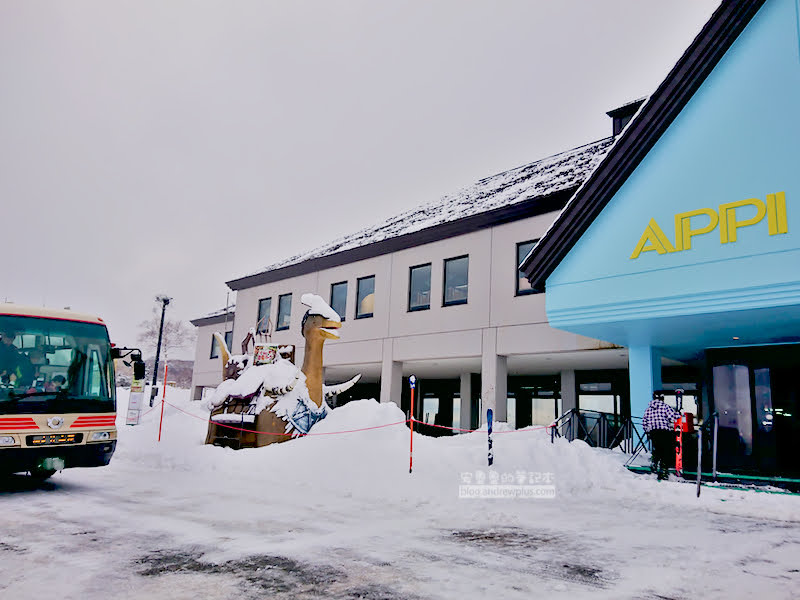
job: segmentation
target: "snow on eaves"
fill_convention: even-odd
[[[235,303],[226,308],[222,308],[189,321],[196,326],[207,325],[222,322],[221,317],[233,319],[235,312]],[[209,318],[213,321],[208,322]]]
[[[235,312],[235,304],[230,305],[230,306],[223,308],[217,310],[202,316],[202,319],[225,315],[226,313],[230,313],[232,316]]]
[[[607,153],[614,140],[610,137],[539,160],[480,180],[456,193],[397,215],[379,224],[333,241],[309,251],[279,261],[245,277],[275,270],[316,258],[360,247],[489,211],[547,195],[580,185]]]

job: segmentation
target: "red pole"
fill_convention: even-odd
[[[413,461],[413,442],[414,420],[414,399],[416,378],[413,374],[409,379],[411,400],[410,405],[410,445],[409,468],[409,473],[412,473]]]
[[[169,365],[165,364],[164,373],[163,389],[161,409],[161,415],[160,419],[159,428],[158,441],[161,442],[161,435],[163,420],[164,408],[166,389],[167,378],[168,366]]]
[[[681,414],[677,419],[674,426],[676,437],[676,474],[680,476],[682,475],[682,441],[683,419],[684,418]]]

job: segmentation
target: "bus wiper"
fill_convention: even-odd
[[[30,397],[36,396],[51,395],[60,396],[65,394],[66,390],[60,389],[62,390],[50,391],[42,391],[32,392],[18,393],[11,390],[9,393],[9,398],[15,400]]]

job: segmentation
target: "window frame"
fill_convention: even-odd
[[[534,239],[516,243],[516,257],[517,259],[515,273],[516,273],[515,286],[515,297],[539,294],[541,292],[530,287],[526,289],[520,289],[520,272],[519,265],[522,263],[519,257],[520,251],[520,246],[527,244],[532,244],[531,249],[539,242],[541,238],[536,238]]]
[[[432,295],[432,287],[431,283],[432,277],[432,262],[428,262],[409,267],[408,294],[407,312],[415,312],[425,310],[430,310],[431,306],[430,300]],[[429,267],[428,280],[428,304],[424,306],[423,305],[411,307],[411,301],[412,287],[413,273],[415,269],[419,269],[425,267]]]
[[[285,331],[290,329],[291,322],[292,304],[292,292],[286,294],[282,294],[278,296],[278,303],[276,319],[276,324],[275,331]],[[288,324],[283,327],[280,326],[281,318],[281,300],[286,297],[290,298],[289,299],[289,305]]]
[[[226,331],[223,335],[224,340],[229,352],[232,352],[233,334],[233,330],[229,330],[231,331]]]
[[[347,300],[348,284],[348,280],[332,283],[331,282],[330,289],[330,307],[339,314],[342,322],[346,321]],[[344,285],[345,293],[344,306],[344,310],[340,313],[333,305],[333,299],[334,287]]]
[[[257,312],[256,333],[267,333],[269,330],[269,326],[271,315],[271,306],[272,296],[259,299],[257,307]],[[261,309],[262,305],[265,301],[269,301],[269,309],[267,312],[263,330],[259,329],[259,324],[261,321]]]
[[[355,319],[373,318],[374,314],[374,307],[373,308],[373,312],[360,314],[359,314],[361,302],[359,299],[360,294],[360,290],[362,282],[372,278],[373,282],[373,289],[372,294],[375,295],[375,279],[376,277],[373,273],[373,275],[357,278],[356,296]]]
[[[468,292],[469,282],[469,254],[467,254],[445,259],[443,260],[443,280],[442,305],[443,307],[463,305],[468,304],[469,290]],[[446,301],[447,286],[447,268],[448,264],[458,260],[467,258],[467,279],[466,283],[467,287],[467,294],[465,299]]]

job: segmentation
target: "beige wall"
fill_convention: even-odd
[[[376,345],[361,343],[391,338],[430,336],[426,343],[431,349],[420,351],[420,358],[446,350],[451,344],[447,336],[439,338],[440,334],[502,326],[547,322],[544,309],[544,295],[515,296],[516,268],[516,244],[542,235],[555,215],[555,212],[484,230],[309,274],[238,291],[234,340],[236,347],[256,322],[258,299],[272,297],[271,320],[276,322],[278,297],[290,291],[293,295],[291,327],[289,331],[275,332],[273,342],[302,344],[299,328],[305,309],[300,303],[302,293],[313,292],[329,302],[331,285],[343,281],[348,282],[345,324],[341,332],[341,341],[326,345],[326,362],[354,362],[348,353],[377,352]],[[469,295],[467,304],[442,307],[444,259],[469,254]],[[422,311],[408,312],[409,267],[431,262],[431,309]],[[376,277],[376,299],[374,317],[355,320],[356,280],[371,275]],[[481,348],[471,343],[461,353],[480,356]],[[334,347],[349,347],[348,352],[334,351]]]
[[[382,391],[382,399],[394,399],[400,392],[395,389],[399,372],[408,375],[402,365],[419,361],[447,360],[451,371],[461,363],[466,373],[479,366],[499,379],[482,390],[484,394],[504,393],[505,357],[598,349],[597,341],[552,329],[547,323],[543,294],[516,296],[516,244],[541,237],[557,214],[553,212],[310,274],[237,291],[233,350],[239,353],[241,341],[256,323],[259,298],[272,297],[271,320],[276,323],[279,295],[291,292],[293,296],[290,330],[273,333],[272,342],[298,345],[296,359],[300,364],[303,352],[300,325],[306,308],[299,302],[302,293],[313,292],[329,302],[332,283],[348,281],[347,303],[340,340],[326,343],[325,368],[339,379],[353,373],[383,374],[382,379],[393,388]],[[469,254],[469,282],[468,303],[461,305],[442,307],[444,259]],[[409,267],[431,262],[431,306],[429,310],[408,312]],[[357,278],[375,275],[375,310],[372,318],[355,319]],[[208,368],[208,349],[204,334],[200,332],[196,376],[198,381],[219,367]],[[554,362],[553,374],[560,371]]]
[[[221,370],[222,366],[220,358],[210,359],[212,336],[215,331],[223,332],[233,330],[233,319],[226,324],[224,322],[197,327],[197,337],[193,370],[192,382],[193,398],[197,388],[210,387],[216,387],[222,380]]]

